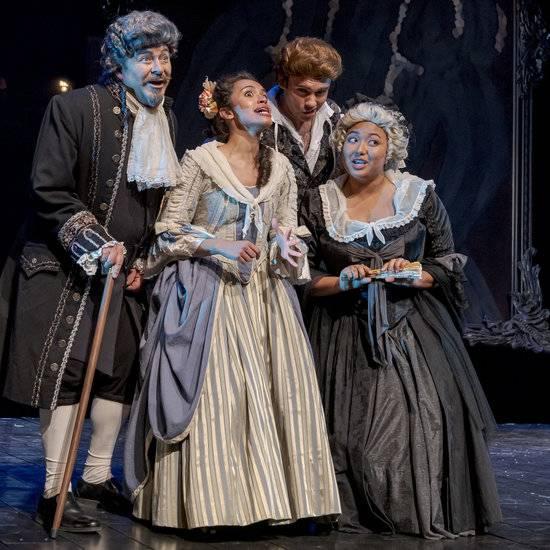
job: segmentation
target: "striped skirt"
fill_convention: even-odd
[[[341,510],[312,356],[291,284],[270,276],[265,268],[255,272],[248,286],[236,283],[234,279],[222,281],[217,300],[208,365],[197,408],[188,428],[182,436],[169,442],[157,440],[154,460],[149,477],[137,495],[134,505],[134,515],[158,526],[185,528],[216,526],[242,526],[266,520],[274,523],[295,521],[300,518],[338,515]]]

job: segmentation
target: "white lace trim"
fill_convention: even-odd
[[[167,187],[174,187],[181,179],[181,168],[171,139],[168,120],[162,104],[155,108],[146,107],[137,101],[131,94],[127,94],[127,101],[128,107],[135,117],[133,128],[127,167],[127,181],[135,182],[139,191],[152,188]]]
[[[373,222],[366,222],[350,219],[347,214],[347,200],[340,189],[347,177],[347,173],[320,186],[319,186],[324,222],[330,237],[339,242],[348,243],[363,237],[367,238],[368,245],[370,246],[375,236],[385,245],[386,240],[381,230],[405,226],[417,217],[429,187],[435,188],[435,183],[431,180],[424,180],[407,172],[393,171],[387,171],[386,175],[396,187],[393,202],[396,214]]]
[[[161,176],[153,178],[146,178],[139,175],[135,175],[133,180],[136,184],[138,191],[142,191],[146,189],[151,189],[163,187],[173,187],[174,185],[173,181],[167,177]]]
[[[102,256],[103,248],[113,246],[120,243],[112,240],[104,244],[99,248],[94,251],[82,254],[79,258],[76,263],[85,271],[86,275],[91,276],[96,274],[98,266],[98,259]]]

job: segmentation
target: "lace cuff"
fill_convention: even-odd
[[[62,246],[69,254],[72,260],[82,267],[87,275],[92,275],[96,273],[97,269],[97,260],[102,254],[103,247],[107,246],[111,246],[117,243],[97,220],[91,212],[83,210],[78,212],[69,218],[63,225],[58,234],[58,239]]]
[[[109,241],[104,244],[99,248],[93,251],[82,254],[76,261],[77,264],[81,266],[87,275],[91,276],[96,274],[98,265],[98,260],[102,255],[104,247],[113,246],[120,243],[116,241]]]
[[[280,247],[273,233],[269,253],[270,269],[276,276],[290,280],[292,284],[299,285],[305,284],[311,280],[309,263],[307,255],[308,248],[306,244],[300,237],[307,237],[311,234],[304,225],[293,229],[292,234],[296,239],[296,248],[302,253],[301,257],[295,259],[297,266],[292,266],[280,256]],[[288,228],[282,226],[279,228],[283,231]]]
[[[146,263],[146,258],[143,258],[139,257],[141,258],[137,258],[131,266],[131,269],[135,269],[136,270],[143,276],[143,275],[145,271]]]

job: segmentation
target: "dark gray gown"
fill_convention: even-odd
[[[501,520],[496,487],[485,438],[495,428],[494,419],[460,336],[458,312],[463,305],[461,256],[455,254],[448,215],[429,183],[412,176],[409,182],[397,183],[396,216],[369,236],[363,231],[345,234],[346,228],[356,230],[359,224],[346,223],[342,208],[344,200],[334,181],[308,192],[301,207],[301,221],[312,232],[309,255],[313,275],[324,273],[337,276],[344,267],[357,262],[380,268],[383,262],[396,257],[420,261],[437,282],[433,290],[423,290],[381,282],[329,297],[306,298],[305,317],[314,353],[343,510],[339,527],[350,532],[385,531],[418,534],[427,538],[454,537]],[[406,193],[409,198],[398,204]]]

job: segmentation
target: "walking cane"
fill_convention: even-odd
[[[58,530],[60,526],[67,497],[68,490],[75,464],[84,422],[100,350],[101,346],[114,284],[114,280],[111,267],[108,273],[106,279],[91,348],[90,357],[88,362],[76,420],[74,426],[66,465],[60,493],[57,500],[56,510],[50,534],[51,539],[56,539]]]

